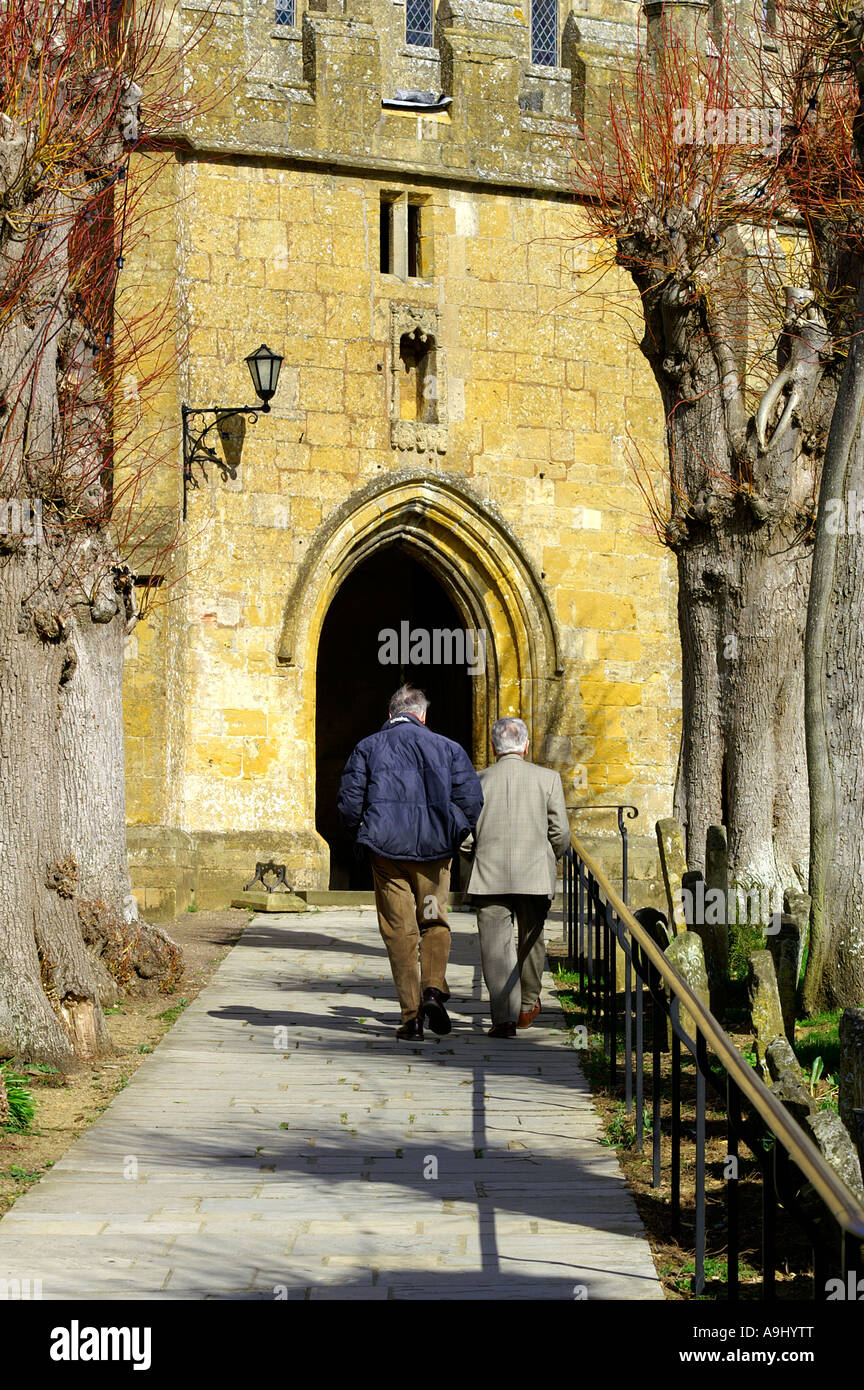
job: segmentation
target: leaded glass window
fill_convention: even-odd
[[[434,0],[407,0],[406,9],[406,43],[429,48],[433,46],[433,6]]]
[[[278,26],[293,26],[295,23],[295,0],[275,0],[275,24]]]
[[[531,9],[531,37],[532,63],[536,65],[558,66],[558,35],[557,0],[532,0]]]

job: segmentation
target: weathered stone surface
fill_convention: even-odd
[[[683,835],[680,825],[675,818],[670,817],[656,821],[656,831],[662,871],[669,911],[669,920],[672,924],[676,933],[685,931],[687,926],[682,899],[683,876],[687,871],[687,866]]]
[[[839,1025],[840,1059],[838,1076],[839,1086],[839,1096],[838,1107],[840,1116],[851,1136],[856,1137],[856,1126],[852,1112],[864,1109],[864,1008],[846,1008],[842,1013]]]
[[[859,1158],[846,1127],[838,1114],[831,1110],[823,1110],[807,1118],[807,1123],[824,1157],[859,1200],[864,1201],[864,1183]]]
[[[798,951],[797,972],[800,976],[803,960],[804,947],[808,938],[811,901],[809,893],[786,889],[784,893],[783,903],[784,913],[795,921],[798,931]]]
[[[798,963],[800,956],[800,936],[799,925],[795,918],[784,913],[780,920],[780,930],[767,937],[768,947],[773,959],[784,1023],[784,1032],[790,1043],[794,1043],[794,1034],[797,1006]]]
[[[654,821],[669,805],[681,730],[674,562],[635,521],[641,504],[624,445],[629,430],[658,461],[663,454],[663,411],[650,369],[602,313],[609,294],[624,288],[638,311],[638,294],[620,270],[598,288],[595,258],[581,237],[588,224],[570,200],[560,123],[581,102],[596,113],[639,29],[625,6],[611,27],[580,14],[554,68],[530,64],[530,14],[500,0],[459,0],[436,13],[436,47],[405,46],[405,5],[373,0],[346,14],[340,0],[318,0],[273,34],[272,9],[231,4],[193,60],[189,84],[206,93],[230,70],[241,75],[216,107],[206,102],[183,162],[168,165],[152,191],[147,248],[126,250],[128,283],[141,286],[135,313],[175,312],[189,327],[188,356],[140,411],[142,438],[178,428],[180,400],[219,404],[244,399],[249,383],[242,357],[266,335],[285,357],[272,411],[247,430],[236,478],[223,481],[216,469],[189,498],[189,528],[180,528],[173,557],[141,551],[141,563],[187,579],[128,639],[124,712],[133,887],[145,916],[228,904],[249,865],[242,836],[286,864],[295,888],[347,888],[354,875],[335,825],[336,784],[349,744],[380,726],[392,688],[378,692],[374,717],[357,694],[382,680],[376,642],[361,624],[342,647],[339,682],[316,681],[327,665],[327,619],[344,584],[400,552],[419,562],[447,594],[475,595],[465,611],[489,639],[486,672],[449,671],[475,714],[461,738],[478,768],[489,760],[488,714],[498,709],[528,718],[537,756],[562,774],[568,804],[626,801],[637,805],[651,836],[631,843],[631,880],[654,881]],[[394,326],[407,317],[432,336],[435,361],[413,392],[394,394]],[[183,507],[179,471],[151,469],[142,500],[142,540]],[[409,89],[452,95],[450,109],[388,110],[381,102]],[[389,617],[366,591],[356,611],[375,612],[377,630],[405,616],[398,585]],[[154,352],[117,385],[129,402],[161,353]],[[393,215],[390,265],[381,254],[388,205]],[[434,692],[430,726],[439,730],[444,705]]]
[[[703,1004],[710,1009],[710,995],[702,941],[695,932],[685,930],[678,933],[665,952],[667,958],[683,978]],[[695,1040],[696,1035],[695,1024],[689,1012],[682,1006],[680,1013],[680,1024],[689,1037]]]
[[[786,1106],[800,1123],[817,1110],[817,1104],[808,1087],[802,1070],[791,1045],[785,1037],[778,1037],[766,1047],[765,1058],[768,1072],[773,1083],[770,1088]]]
[[[764,1073],[767,1048],[774,1040],[785,1036],[784,1021],[772,956],[766,948],[750,952],[748,990],[752,1024],[755,1035],[757,1056]]]

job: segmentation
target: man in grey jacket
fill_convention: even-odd
[[[489,1037],[513,1038],[517,1027],[528,1028],[540,1012],[540,993],[545,954],[543,927],[555,892],[556,862],[570,846],[570,832],[560,774],[525,761],[529,743],[528,729],[522,720],[510,717],[497,720],[490,733],[497,763],[479,773],[484,801],[474,836],[474,860],[467,891],[476,904],[483,976],[490,996],[492,1021]],[[518,953],[514,944],[513,920],[517,923]]]

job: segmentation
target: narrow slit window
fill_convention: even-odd
[[[407,0],[406,9],[406,43],[424,47],[433,47],[433,0]]]
[[[282,26],[295,26],[296,0],[275,0],[275,23],[277,27]]]
[[[531,56],[533,64],[543,66],[558,66],[558,27],[557,0],[531,0]]]
[[[380,219],[379,228],[380,250],[379,264],[381,274],[392,274],[394,266],[393,243],[393,203],[391,199],[382,197],[380,204]]]

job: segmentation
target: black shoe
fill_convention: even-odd
[[[425,1018],[433,1032],[439,1035],[445,1035],[451,1031],[451,1021],[444,1006],[445,996],[437,989],[431,987],[424,990],[420,1013]]]
[[[487,1032],[487,1036],[492,1038],[511,1039],[516,1037],[516,1024],[511,1021],[494,1025]]]
[[[418,1041],[424,1040],[424,1035],[422,1014],[419,1015],[404,1022],[403,1022],[396,1032],[396,1037],[401,1040]]]

